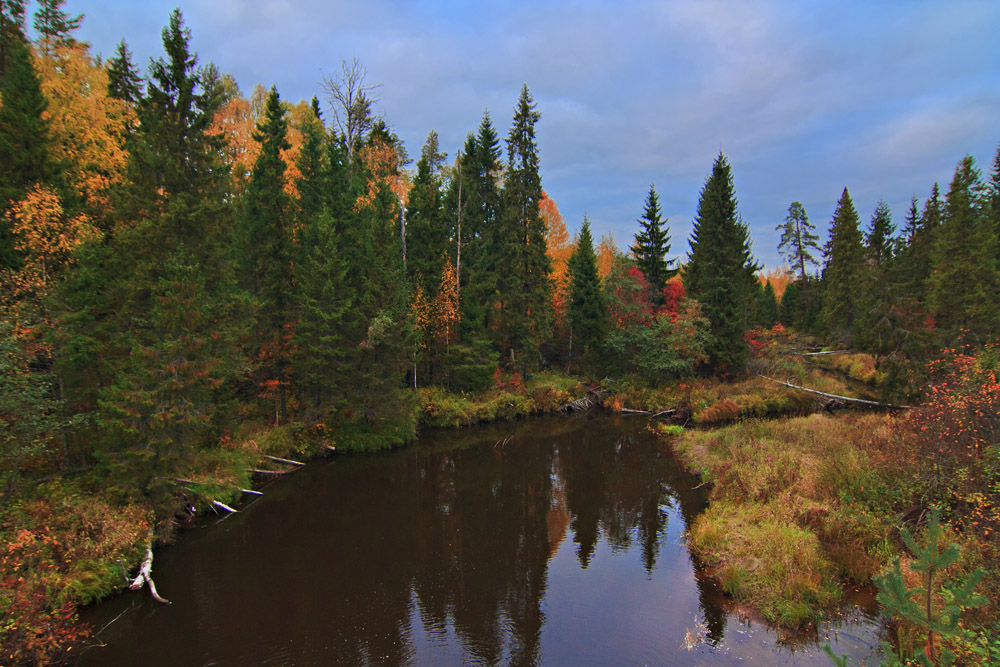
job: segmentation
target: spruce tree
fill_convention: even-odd
[[[407,271],[412,285],[419,284],[426,294],[432,295],[436,292],[443,263],[450,251],[451,227],[446,222],[442,199],[442,181],[439,170],[446,155],[439,152],[437,134],[431,130],[421,152],[421,157],[417,163],[417,172],[410,193],[406,215],[406,227]]]
[[[655,187],[651,185],[645,201],[644,215],[639,219],[640,231],[636,233],[632,250],[637,266],[651,286],[653,303],[662,303],[662,291],[668,279],[676,274],[677,270],[670,267],[674,260],[667,261],[666,256],[670,249],[669,229],[663,227],[666,221],[661,219],[661,209]]]
[[[52,54],[55,48],[59,46],[73,43],[72,32],[78,29],[84,17],[82,14],[72,17],[61,9],[66,0],[39,0],[39,7],[35,12],[33,25],[39,36],[39,40],[42,55],[48,56]]]
[[[571,364],[574,359],[581,361],[584,367],[593,368],[603,345],[608,323],[608,315],[597,267],[589,219],[585,216],[575,248],[568,261],[569,282],[569,293],[568,314],[571,327],[571,345],[570,354]]]
[[[273,86],[267,98],[264,114],[254,135],[261,147],[250,178],[236,232],[239,282],[253,300],[257,314],[251,334],[252,355],[260,366],[256,379],[259,387],[275,387],[278,399],[278,413],[281,419],[287,418],[286,398],[290,342],[293,245],[291,223],[291,203],[285,191],[286,179],[286,165],[280,153],[289,148],[285,110]]]
[[[996,306],[1000,285],[996,234],[986,215],[985,189],[973,157],[967,156],[958,164],[946,198],[944,219],[936,236],[932,257],[933,269],[928,281],[928,302],[938,327],[948,340],[955,340],[964,331],[978,341],[996,333],[1000,319]]]
[[[137,105],[143,95],[143,80],[137,68],[132,60],[132,54],[129,50],[126,42],[123,38],[117,45],[114,54],[107,62],[108,84],[108,92],[109,96],[122,100],[132,105]]]
[[[867,260],[873,265],[884,269],[892,258],[894,241],[895,226],[892,221],[891,212],[885,200],[880,200],[872,217],[864,239]]]
[[[534,124],[541,118],[528,89],[524,84],[517,104],[511,129],[506,142],[508,162],[503,192],[503,205],[494,253],[499,301],[498,324],[499,343],[505,359],[525,372],[530,362],[533,366],[542,340],[547,336],[551,324],[550,263],[546,253],[546,229],[539,210],[542,191]]]
[[[25,41],[25,26],[26,0],[0,0],[0,81],[4,78],[9,70],[12,51],[18,43]]]
[[[189,35],[177,10],[162,33],[167,59],[154,61],[130,172],[134,174],[128,223],[113,239],[113,245],[95,244],[82,257],[78,279],[62,293],[70,306],[63,324],[68,338],[87,342],[64,356],[66,370],[78,395],[94,397],[98,402],[106,457],[149,492],[166,491],[164,480],[179,459],[217,441],[219,425],[229,405],[227,383],[237,367],[231,326],[236,317],[231,274],[225,251],[230,229],[224,196],[226,183],[217,144],[203,133],[209,122],[195,106],[199,93],[194,54],[189,51]]]
[[[758,267],[752,259],[748,228],[740,221],[730,165],[721,151],[713,165],[712,171],[701,192],[690,242],[689,260],[684,272],[684,286],[687,294],[698,300],[710,325],[710,338],[707,349],[711,366],[718,372],[741,372],[746,362],[747,350],[743,337],[754,311],[753,295],[757,287],[755,273]]]
[[[29,189],[37,184],[51,185],[57,170],[48,152],[48,122],[44,116],[47,102],[42,92],[39,77],[35,70],[30,46],[22,33],[16,17],[6,13],[2,40],[5,60],[3,73],[0,77],[0,189],[0,268],[17,267],[21,262],[14,248],[7,213],[11,204],[24,198]],[[5,3],[4,9],[10,11]]]
[[[862,282],[858,287],[858,310],[853,342],[858,347],[880,354],[887,353],[897,327],[891,315],[897,296],[890,279],[890,267],[894,259],[893,250],[895,243],[893,236],[895,230],[889,206],[881,199],[873,214],[864,237],[865,264],[862,273]]]
[[[801,319],[799,315],[802,287],[800,282],[798,280],[788,283],[782,295],[779,306],[779,321],[787,326],[799,327]]]
[[[760,307],[758,317],[759,324],[767,328],[774,326],[779,321],[779,306],[773,286],[768,280],[763,287]]]
[[[823,308],[821,317],[825,330],[845,343],[851,339],[858,313],[858,296],[864,276],[864,253],[858,215],[846,186],[837,205],[831,224],[829,240],[825,249],[826,260],[823,272]]]

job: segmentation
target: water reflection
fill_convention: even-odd
[[[85,653],[82,665],[514,664],[728,664],[741,658],[723,643],[728,616],[716,587],[695,573],[680,535],[707,501],[695,478],[685,473],[663,443],[644,431],[640,420],[550,418],[457,432],[437,432],[424,437],[420,446],[378,457],[345,457],[312,466],[267,488],[265,496],[246,511],[193,532],[156,556],[157,587],[175,603],[163,609],[145,600],[101,634],[108,646]],[[137,600],[133,593],[89,612],[98,628]],[[697,627],[695,616],[704,627],[709,644],[691,654],[680,649],[685,630]]]

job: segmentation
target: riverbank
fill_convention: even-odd
[[[792,627],[813,622],[840,599],[845,585],[868,585],[900,557],[908,586],[920,584],[914,554],[904,547],[899,528],[905,526],[918,537],[929,507],[943,507],[947,523],[946,539],[962,551],[959,561],[939,575],[938,582],[962,578],[980,566],[987,574],[977,590],[987,598],[987,604],[965,611],[963,623],[937,639],[969,665],[993,665],[1000,661],[1000,546],[997,536],[1000,518],[1000,453],[993,437],[998,427],[997,357],[990,352],[975,356],[958,356],[941,363],[939,375],[920,408],[893,414],[848,414],[836,419],[826,414],[767,421],[752,419],[711,431],[658,427],[688,467],[711,485],[710,505],[688,531],[692,547],[730,595],[753,608],[772,623]],[[889,624],[893,650],[904,658],[922,650],[928,633],[917,622],[894,619]],[[933,607],[943,606],[948,598],[938,584],[933,593]]]

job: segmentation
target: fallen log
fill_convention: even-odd
[[[831,351],[809,352],[803,353],[802,356],[812,356],[835,355],[850,354],[854,354],[854,351],[850,350],[839,350],[837,351]]]
[[[626,408],[622,408],[618,411],[622,414],[648,415],[650,415],[653,413],[651,411],[643,410],[638,410]]]
[[[264,495],[262,494],[264,493],[254,490],[250,489],[246,489],[240,488],[242,489],[238,489],[243,493],[260,496]]]
[[[237,513],[237,510],[219,501],[213,499],[209,502],[213,505],[227,511],[231,513]]]
[[[285,474],[289,472],[288,470],[273,470],[253,469],[247,469],[247,471],[254,474],[271,475],[281,475]]]
[[[562,411],[566,412],[573,411],[584,411],[588,410],[593,406],[593,402],[588,398],[583,398],[571,401],[564,406],[563,405]]]
[[[863,399],[842,396],[816,390],[792,384],[762,375],[759,375],[759,377],[781,384],[787,387],[803,391],[839,401],[890,409],[913,409],[914,406],[896,405]]]
[[[651,418],[655,418],[663,416],[671,415],[676,413],[676,409],[666,409],[668,410],[663,410],[652,415],[651,414]]]
[[[304,466],[304,463],[288,459],[276,457],[268,455],[263,455],[264,458],[277,462],[295,466]]]
[[[129,587],[132,590],[137,590],[142,587],[143,583],[147,584],[153,599],[160,603],[169,605],[171,603],[159,595],[157,591],[151,575],[153,556],[151,541],[147,546],[146,556],[140,568],[139,572]]]

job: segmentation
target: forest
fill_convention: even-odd
[[[162,32],[163,54],[141,71],[124,42],[104,61],[73,36],[82,19],[49,0],[28,18],[24,0],[1,0],[0,17],[0,656],[12,664],[58,663],[88,632],[75,620],[76,608],[120,589],[122,562],[134,571],[150,546],[167,541],[193,512],[235,504],[256,476],[281,473],[271,462],[338,451],[371,451],[405,445],[425,426],[458,426],[555,410],[599,386],[609,409],[678,409],[711,424],[767,414],[775,391],[762,377],[781,375],[777,346],[851,352],[878,402],[914,407],[866,418],[851,436],[873,463],[872,486],[834,492],[830,501],[879,520],[855,536],[871,560],[860,579],[882,574],[899,595],[882,603],[899,618],[895,651],[930,664],[986,664],[1000,653],[1000,382],[1000,150],[986,175],[969,155],[959,160],[949,185],[931,184],[896,223],[883,201],[864,224],[846,186],[836,202],[825,244],[802,204],[793,201],[779,229],[786,268],[765,272],[755,259],[727,157],[720,151],[707,172],[683,259],[668,261],[674,243],[654,186],[637,206],[635,238],[622,250],[610,235],[595,239],[586,218],[572,238],[555,202],[544,192],[535,129],[542,116],[525,84],[505,133],[487,112],[450,159],[431,130],[414,163],[388,121],[373,114],[373,86],[360,62],[346,60],[312,100],[293,102],[260,85],[248,93],[214,63],[200,63],[180,11],[174,10]],[[962,548],[954,579],[968,582],[968,591],[926,581],[927,611],[913,603],[917,553],[895,580],[904,544],[887,544],[885,530],[918,545],[925,526],[936,550],[939,530]],[[700,403],[691,396],[757,382],[758,408],[723,390]],[[692,439],[678,445],[709,471]],[[734,472],[718,470],[717,491]],[[799,403],[772,410],[793,414]]]

